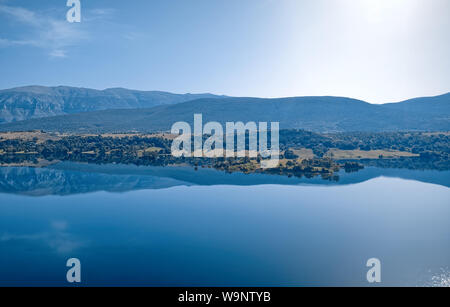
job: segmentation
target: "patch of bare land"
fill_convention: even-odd
[[[363,159],[381,159],[379,158],[387,159],[391,159],[403,157],[416,157],[420,156],[420,155],[402,151],[386,150],[372,150],[368,151],[358,150],[348,150],[334,149],[330,149],[324,156],[337,160],[344,159],[352,159],[356,160]]]
[[[315,156],[312,149],[305,148],[302,148],[298,149],[291,149],[292,152],[300,158],[298,159],[311,159],[315,158]]]
[[[429,136],[439,136],[441,135],[446,136],[450,136],[450,131],[446,131],[448,132],[429,132],[423,133],[424,135]]]
[[[39,159],[38,158],[37,163],[30,162],[16,163],[0,163],[0,167],[32,167],[39,168],[44,167],[55,164],[59,162],[58,160],[50,161],[43,159]]]
[[[56,141],[61,139],[63,137],[59,134],[55,133],[46,133],[39,131],[33,131],[29,132],[1,132],[0,135],[0,141],[5,140],[12,140],[17,139],[27,141],[34,141],[38,143],[42,143],[49,140],[53,140]]]
[[[176,138],[179,135],[173,135],[169,133],[154,133],[150,134],[134,133],[107,133],[103,134],[63,134],[60,136],[74,136],[87,137],[100,136],[106,138],[115,138],[120,139],[130,137],[151,138],[162,138],[171,140]]]
[[[95,134],[71,134],[49,133],[38,131],[32,131],[28,132],[0,132],[0,141],[5,140],[12,140],[17,139],[27,141],[35,141],[38,143],[42,143],[48,140],[53,140],[55,141],[60,140],[65,137],[72,136],[87,137],[100,136],[106,138],[116,138],[118,139],[130,137],[151,138],[162,138],[170,140],[174,139],[178,136],[168,133],[155,133],[151,134],[131,133],[121,133],[113,134],[115,133]]]

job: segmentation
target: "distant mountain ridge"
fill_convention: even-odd
[[[159,105],[174,104],[201,98],[206,98],[225,97],[208,94],[176,94],[158,91],[141,91],[118,88],[114,88],[103,90],[99,90],[61,86],[55,87],[33,86],[22,87],[4,90],[0,90],[0,123],[5,123],[37,118],[102,110],[113,109],[125,109],[148,108]]]
[[[281,129],[302,129],[319,132],[374,131],[450,131],[450,93],[434,97],[418,98],[398,103],[375,105],[359,100],[341,97],[299,97],[274,99],[252,98],[205,98],[173,104],[164,104],[152,108],[113,110],[98,111],[36,119],[0,125],[0,131],[16,131],[39,130],[59,132],[84,133],[127,132],[143,132],[168,131],[174,122],[181,121],[192,123],[195,113],[202,113],[204,122],[211,121],[217,121],[223,123],[230,121],[257,122],[264,121],[269,122],[278,120]]]
[[[417,112],[429,114],[442,114],[448,116],[450,109],[450,93],[431,97],[425,97],[415,98],[396,103],[392,103],[384,104],[385,107],[393,109],[407,111],[412,108]]]

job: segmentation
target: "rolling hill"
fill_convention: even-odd
[[[120,88],[115,88],[103,90],[99,90],[61,86],[57,87],[29,86],[0,91],[0,123],[5,123],[30,119],[69,114],[110,109],[125,109],[148,108],[159,105],[174,104],[201,98],[206,98],[223,97],[210,94],[174,94],[166,92],[154,91],[139,91]]]
[[[206,98],[169,105],[161,105],[153,108],[137,109],[108,110],[67,115],[36,119],[0,125],[0,131],[16,131],[39,130],[58,132],[83,133],[168,131],[174,122],[181,121],[192,123],[194,113],[202,113],[204,122],[211,121],[226,122],[247,121],[279,121],[281,129],[303,129],[320,132],[371,131],[397,131],[401,130],[438,131],[450,131],[450,93],[436,97],[418,98],[404,102],[380,105],[376,105],[354,99],[339,97],[301,97],[274,99],[248,98]]]

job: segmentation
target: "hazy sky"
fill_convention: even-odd
[[[276,97],[314,95],[337,95],[362,99],[374,103],[391,102],[413,97],[442,94],[450,91],[450,0],[160,0],[81,0],[82,23],[70,23],[65,20],[66,0],[0,0],[0,89],[33,84],[44,85],[65,85],[95,88],[123,87],[146,90],[162,90],[180,93],[189,92],[207,92],[237,96]]]

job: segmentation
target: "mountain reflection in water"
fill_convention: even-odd
[[[371,167],[354,173],[339,172],[339,181],[330,181],[317,177],[311,179],[262,174],[227,173],[208,168],[195,170],[191,167],[148,167],[129,165],[101,165],[64,162],[45,168],[13,167],[0,167],[0,193],[8,193],[33,196],[80,194],[99,191],[120,192],[149,189],[162,189],[177,186],[191,186],[198,185],[202,186],[225,185],[248,186],[266,184],[295,185],[307,184],[336,185],[355,184],[379,177],[394,177],[413,180],[450,187],[450,171],[427,171],[400,169],[387,169]]]

